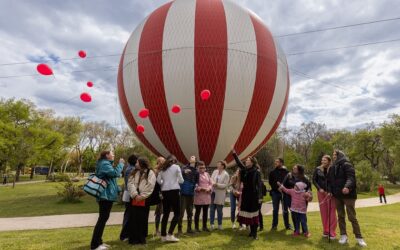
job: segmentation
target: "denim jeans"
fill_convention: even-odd
[[[212,194],[212,202],[210,206],[210,224],[213,225],[214,225],[215,215],[215,210],[217,210],[218,225],[222,225],[223,213],[223,205],[220,205],[214,204],[214,200],[215,194]]]
[[[308,233],[307,218],[306,214],[294,212],[292,212],[292,217],[294,222],[295,232],[300,233],[300,224],[302,228],[303,229],[303,233]]]
[[[231,191],[230,196],[230,200],[231,216],[231,222],[234,223],[236,218],[236,198]]]
[[[277,227],[278,223],[279,207],[281,202],[282,202],[282,206],[284,223],[286,228],[290,227],[289,221],[288,210],[288,202],[284,201],[282,193],[278,191],[271,191],[272,200],[273,204],[273,220],[272,227]]]

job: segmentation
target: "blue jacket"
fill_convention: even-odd
[[[118,194],[119,190],[116,179],[120,176],[123,168],[123,164],[119,163],[117,167],[115,169],[112,165],[113,162],[108,160],[99,160],[96,165],[96,176],[108,182],[107,188],[104,191],[100,196],[99,200],[117,201]]]
[[[199,174],[196,168],[191,166],[192,165],[186,165],[186,166],[182,168],[182,174],[184,181],[181,185],[180,183],[181,190],[181,194],[187,196],[194,196],[194,192],[195,188],[198,183],[199,179]]]

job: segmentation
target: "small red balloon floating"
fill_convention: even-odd
[[[80,95],[80,99],[84,102],[90,102],[92,101],[92,97],[87,93],[85,92]]]
[[[145,129],[145,127],[144,126],[139,124],[139,126],[138,124],[136,128],[137,132],[142,133],[144,133]]]
[[[211,94],[210,90],[206,89],[205,88],[202,92],[201,90],[201,99],[204,101],[208,100],[210,98]]]
[[[37,66],[37,70],[40,74],[45,75],[53,75],[53,72],[51,68],[46,64],[40,64],[38,65]]]
[[[86,52],[82,50],[81,49],[78,53],[79,57],[84,58],[86,57]]]
[[[138,115],[139,115],[139,117],[143,118],[147,118],[149,115],[149,110],[145,108],[141,109]]]
[[[87,84],[88,87],[93,87],[94,84],[92,83],[94,82],[88,81]]]
[[[178,105],[173,105],[172,110],[172,112],[176,114],[180,112],[181,111],[181,107]]]

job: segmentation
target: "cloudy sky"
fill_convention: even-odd
[[[86,0],[76,1],[68,0],[62,1],[48,0],[22,1],[0,0],[0,98],[23,98],[31,100],[40,108],[51,108],[61,115],[79,115],[85,120],[107,120],[115,127],[126,126],[117,102],[116,87],[116,79],[119,57],[130,34],[144,17],[167,0],[138,0],[100,1]],[[384,41],[400,39],[400,19],[366,25],[278,38],[287,56],[290,69],[291,89],[287,119],[287,126],[292,127],[298,126],[303,122],[314,121],[327,124],[328,128],[350,128],[359,127],[368,122],[382,122],[392,113],[400,113],[400,58],[399,41],[313,53],[309,51],[321,50]],[[339,26],[400,17],[400,1],[391,0],[339,0],[335,1],[287,0],[240,0],[235,2],[250,9],[262,18],[275,36]],[[44,77],[36,74],[36,63],[48,60],[55,72],[55,77]],[[79,99],[80,92],[88,90],[85,83],[90,80],[96,85],[91,91],[94,101],[88,104],[82,103]],[[82,49],[88,52],[88,59],[77,59],[77,51]]]

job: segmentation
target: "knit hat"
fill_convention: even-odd
[[[298,182],[294,185],[301,191],[302,191],[308,186],[303,182]]]

